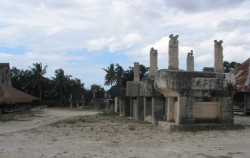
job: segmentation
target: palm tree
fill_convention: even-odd
[[[55,92],[58,92],[59,91],[60,100],[60,104],[62,105],[62,101],[63,91],[64,91],[68,88],[66,88],[66,84],[67,80],[72,76],[65,75],[67,76],[64,75],[64,70],[60,68],[60,69],[55,70],[55,78],[53,78],[54,82],[55,82],[55,86],[54,88]]]
[[[41,83],[44,78],[43,76],[46,72],[47,67],[48,67],[47,65],[43,67],[42,64],[43,63],[33,63],[33,65],[32,63],[33,67],[28,67],[31,69],[31,73],[32,77],[34,80],[36,85],[38,85],[39,96],[40,100],[39,104],[41,105],[41,98],[42,100],[41,96],[42,92],[41,86]]]
[[[112,86],[116,81],[116,72],[114,64],[110,64],[110,65],[107,69],[103,68],[103,69],[106,73],[105,78],[105,83],[103,84]]]

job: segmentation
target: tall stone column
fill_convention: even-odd
[[[172,33],[169,37],[170,37],[169,44],[168,54],[169,56],[169,65],[168,69],[173,70],[179,70],[179,65],[178,56],[179,52],[178,45],[179,45],[178,40],[178,35],[174,36],[173,35]]]
[[[167,100],[168,104],[167,115],[167,122],[175,122],[175,116],[174,118],[175,113],[174,115],[175,103],[175,98],[171,97],[169,97],[167,98],[168,102]]]
[[[130,116],[132,119],[133,115],[133,99],[134,98],[130,97]]]
[[[146,107],[147,109],[146,104],[147,106],[146,101],[147,101],[146,97],[143,97],[143,101],[144,111],[143,119],[145,122],[146,114]]]
[[[156,50],[152,47],[150,51],[150,66],[149,73],[149,77],[155,77],[157,70],[157,63],[158,65],[157,58],[158,54],[157,50]]]
[[[219,42],[216,40],[214,40],[214,72],[224,72],[223,63],[223,49],[222,45],[223,41],[221,39]]]
[[[155,98],[153,96],[151,101],[152,115],[152,122],[154,125],[155,121],[155,114],[154,116],[155,112]]]
[[[115,110],[113,111],[118,112],[118,97],[115,97]]]
[[[140,81],[140,75],[139,62],[134,62],[134,81]]]
[[[191,52],[187,54],[187,71],[194,71],[194,61],[193,50],[191,50]]]

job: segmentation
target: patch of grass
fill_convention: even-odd
[[[13,120],[13,115],[9,114],[1,114],[0,117],[0,122],[4,122],[2,123],[8,122]]]
[[[112,117],[118,116],[118,113],[111,111],[104,111],[98,114],[101,116],[110,117]]]
[[[71,119],[69,120],[65,120],[64,123],[67,124],[75,124],[79,121],[75,119]]]
[[[79,118],[79,120],[77,121],[82,122],[86,122],[86,119],[84,118]]]
[[[134,131],[135,129],[136,128],[132,125],[128,125],[130,126],[128,127],[130,131]]]

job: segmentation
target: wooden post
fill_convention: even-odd
[[[244,96],[244,115],[247,115],[247,93],[245,93]]]

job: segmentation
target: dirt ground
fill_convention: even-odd
[[[5,122],[7,123],[0,122],[0,157],[3,158],[116,158],[120,157],[129,158],[164,158],[168,157],[221,158],[246,158],[250,157],[250,117],[235,116],[235,122],[245,124],[247,129],[232,131],[216,131],[188,132],[170,133],[163,131],[151,124],[137,121],[122,117],[106,115],[95,115],[99,112],[89,111],[83,111],[56,109],[40,109],[31,112],[31,114],[19,116],[16,116],[15,121]]]

